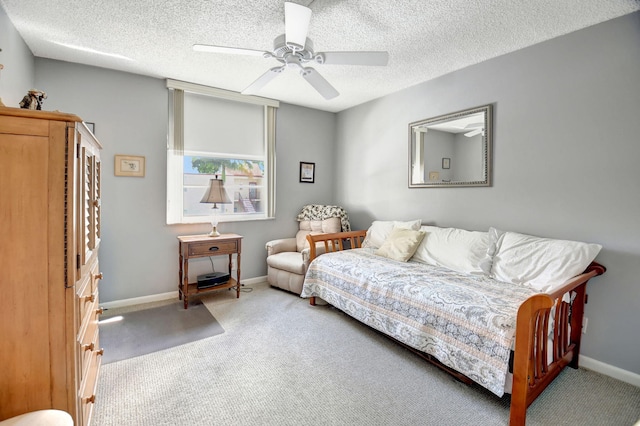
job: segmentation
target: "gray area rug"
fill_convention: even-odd
[[[92,426],[131,425],[490,425],[509,425],[509,396],[499,398],[479,387],[465,385],[385,337],[329,306],[310,306],[307,300],[259,283],[251,293],[243,293],[239,299],[225,294],[202,298],[225,329],[224,334],[143,356],[105,365],[101,369]],[[528,409],[527,426],[567,425],[633,425],[640,417],[640,388],[610,378],[584,369],[566,369]]]
[[[203,303],[197,301],[190,303],[189,308],[185,310],[182,302],[135,311],[123,312],[109,310],[100,318],[100,342],[105,351],[103,357],[103,365],[156,352],[223,333],[225,331]]]

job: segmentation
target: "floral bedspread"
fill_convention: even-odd
[[[514,337],[518,306],[535,292],[528,288],[494,280],[487,277],[462,274],[447,269],[414,262],[403,263],[374,255],[372,249],[354,249],[320,255],[309,266],[301,295],[304,299],[313,296],[319,297],[358,320],[416,349],[430,354],[446,365],[463,374],[500,397],[504,394],[510,354]]]

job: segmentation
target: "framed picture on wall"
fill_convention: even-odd
[[[84,123],[91,132],[95,135],[95,123],[91,122],[84,122]]]
[[[115,176],[141,177],[145,177],[145,157],[143,156],[115,155],[115,159],[114,163],[115,167]]]
[[[305,162],[300,162],[300,172],[299,181],[305,183],[315,183],[315,163]]]
[[[450,158],[442,158],[442,169],[450,169]]]

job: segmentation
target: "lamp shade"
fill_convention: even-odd
[[[209,186],[200,202],[203,203],[213,203],[215,204],[220,203],[224,204],[231,203],[231,201],[228,196],[224,187],[223,181],[218,179],[210,179],[210,183]]]

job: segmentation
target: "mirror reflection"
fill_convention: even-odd
[[[409,124],[409,187],[483,186],[490,186],[492,130],[491,125],[491,104],[419,121]]]

